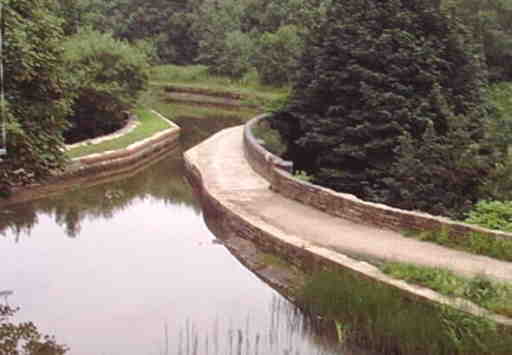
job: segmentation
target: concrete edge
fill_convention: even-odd
[[[297,267],[308,272],[335,270],[348,272],[359,278],[375,282],[396,289],[406,298],[418,302],[426,302],[441,305],[448,306],[470,315],[487,318],[496,322],[499,326],[507,329],[512,328],[512,319],[488,311],[464,299],[447,297],[425,287],[410,284],[402,280],[395,279],[385,274],[376,267],[366,262],[356,260],[345,255],[320,246],[315,245],[292,235],[288,235],[274,227],[263,222],[255,217],[237,210],[229,201],[220,194],[216,194],[205,184],[200,167],[195,164],[194,153],[194,148],[184,153],[185,167],[187,178],[197,193],[203,208],[206,212],[218,220],[222,227],[235,233],[240,237],[251,241],[264,251],[274,253],[284,258]]]
[[[497,239],[512,240],[512,233],[489,229],[452,220],[446,217],[432,215],[424,212],[403,210],[382,204],[365,201],[351,194],[337,192],[331,189],[312,184],[295,178],[292,174],[293,170],[293,163],[285,161],[269,152],[252,135],[251,128],[259,121],[269,116],[265,114],[256,117],[246,123],[244,130],[244,152],[250,166],[258,173],[268,180],[273,190],[282,195],[323,211],[334,216],[344,218],[357,223],[369,224],[379,227],[402,232],[406,230],[428,230],[437,231],[445,229],[455,233],[457,238],[463,238],[472,233],[480,233]]]

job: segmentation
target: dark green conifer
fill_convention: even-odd
[[[272,122],[289,143],[288,157],[295,161],[297,167],[313,174],[316,183],[366,199],[413,209],[419,208],[436,213],[452,213],[462,209],[476,199],[479,185],[492,164],[492,154],[480,146],[484,136],[484,122],[487,116],[484,98],[485,72],[481,66],[477,50],[468,42],[460,25],[453,19],[446,17],[433,2],[421,0],[349,0],[333,2],[325,22],[307,41],[305,52],[300,64],[301,70],[288,106],[273,117]]]

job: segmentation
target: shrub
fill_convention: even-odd
[[[254,52],[254,62],[262,83],[264,84],[280,86],[290,83],[294,77],[297,65],[297,61],[301,53],[303,46],[303,41],[299,35],[297,26],[289,25],[278,28],[280,29],[274,33],[265,32],[258,40]]]
[[[146,88],[148,80],[147,69],[149,68],[147,55],[143,51],[124,42],[114,39],[111,35],[89,30],[85,30],[69,38],[64,44],[65,56],[76,90],[76,98],[73,105],[74,114],[68,118],[72,127],[64,134],[69,143],[103,134],[109,133],[122,126],[127,118],[124,111],[133,107],[142,91]]]
[[[505,231],[508,232],[512,232],[512,201],[479,201],[468,214],[468,216],[465,220],[465,222],[482,226],[487,228]]]

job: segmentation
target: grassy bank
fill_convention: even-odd
[[[454,235],[451,234],[449,230],[446,229],[441,231],[404,231],[401,235],[423,241],[432,242],[447,247],[471,253],[490,257],[506,261],[512,262],[512,240],[500,239],[481,233],[472,233],[463,237]]]
[[[90,154],[99,153],[112,150],[123,149],[136,142],[150,137],[154,134],[171,127],[169,123],[154,113],[147,109],[138,109],[136,111],[137,119],[139,123],[137,127],[130,132],[120,137],[96,144],[85,145],[76,147],[68,151],[67,153],[70,158],[75,158],[85,156]]]
[[[417,302],[404,298],[399,290],[367,280],[361,279],[347,273],[322,272],[311,276],[309,280],[296,296],[300,302],[307,310],[325,315],[334,320],[338,320],[347,340],[375,349],[382,354],[427,355],[509,355],[512,348],[512,335],[498,328],[492,321],[472,316],[450,308]]]
[[[437,268],[422,267],[408,264],[396,263],[387,263],[380,269],[385,273],[395,278],[400,279],[429,288],[447,296],[466,299],[492,312],[500,314],[508,317],[512,317],[512,285],[510,284],[492,281],[484,276],[479,276],[471,278],[463,277],[456,275],[449,271]]]
[[[241,79],[237,80],[225,77],[210,75],[206,66],[199,65],[187,66],[163,65],[153,67],[150,74],[151,84],[155,86],[165,86],[171,83],[177,86],[196,88],[203,88],[220,92],[241,94],[248,97],[258,98],[266,100],[272,100],[288,93],[289,89],[262,85],[258,81],[257,77],[254,73],[250,73]]]

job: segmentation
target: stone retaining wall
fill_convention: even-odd
[[[169,122],[170,128],[157,133],[150,137],[132,144],[125,148],[101,153],[93,154],[73,159],[64,172],[49,179],[43,184],[36,184],[24,187],[14,191],[11,197],[7,199],[0,199],[0,209],[15,204],[41,198],[53,194],[62,192],[81,185],[90,181],[102,180],[138,169],[149,161],[153,161],[177,147],[180,135],[180,128],[175,124],[156,112],[154,113],[158,115],[163,119]]]
[[[376,267],[365,262],[356,260],[347,256],[320,246],[315,245],[292,235],[287,234],[260,221],[230,205],[229,198],[214,194],[203,181],[202,173],[194,161],[185,152],[185,164],[187,177],[201,203],[204,213],[214,219],[220,230],[229,231],[240,237],[251,241],[263,251],[277,255],[305,272],[312,273],[320,271],[341,271],[349,273],[359,279],[371,281],[399,290],[400,295],[413,302],[423,302],[446,305],[476,316],[483,316],[493,320],[501,327],[508,329],[512,328],[512,319],[492,313],[466,300],[449,298],[427,288],[410,284],[404,281],[395,279],[383,273]]]
[[[246,157],[252,168],[270,182],[272,189],[284,196],[301,202],[335,216],[347,219],[353,222],[372,225],[401,232],[409,230],[426,230],[437,231],[445,229],[449,230],[454,237],[463,238],[474,232],[481,233],[497,239],[512,239],[512,234],[483,228],[476,226],[454,221],[447,218],[419,212],[403,210],[385,205],[362,200],[353,195],[341,193],[296,179],[292,174],[293,163],[284,161],[265,150],[252,135],[251,129],[259,120],[264,119],[265,115],[257,117],[246,124],[244,135],[244,148]]]

